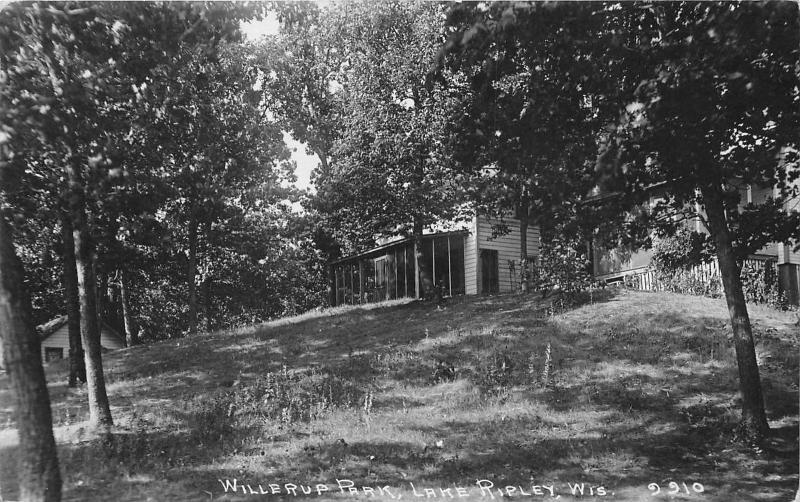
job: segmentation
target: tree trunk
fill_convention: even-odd
[[[85,356],[81,340],[80,307],[73,230],[69,214],[65,213],[62,217],[63,263],[63,278],[64,294],[68,320],[69,358],[69,376],[68,383],[69,387],[75,387],[79,381],[85,383],[86,377]]]
[[[316,149],[315,152],[320,162],[319,169],[320,176],[319,177],[323,180],[327,180],[330,176],[330,169],[328,159],[328,152],[323,149]]]
[[[96,257],[93,261],[93,270],[94,270],[97,283],[96,294],[97,298],[96,303],[98,321],[99,323],[108,322],[108,311],[107,313],[108,297],[107,293],[108,287],[108,278],[106,273],[101,271],[98,272],[97,260]]]
[[[797,491],[794,499],[793,502],[800,502],[800,479],[798,482],[798,489]],[[800,453],[798,455],[800,458]]]
[[[198,223],[195,217],[192,215],[189,227],[188,243],[189,247],[189,260],[187,273],[189,321],[188,331],[190,335],[197,332],[198,313],[197,310],[197,295],[195,278],[197,273],[197,245]]]
[[[4,218],[0,215],[0,339],[2,343],[4,363],[15,398],[17,427],[20,442],[18,455],[20,495],[21,500],[56,502],[61,499],[61,480],[55,443],[52,428],[52,416],[47,386],[41,360],[41,345],[32,322],[30,298],[25,290],[22,264],[15,253],[9,229]]]
[[[100,327],[98,322],[96,306],[96,286],[93,271],[94,249],[90,240],[89,229],[85,209],[85,197],[79,165],[73,158],[67,165],[67,174],[70,186],[70,211],[73,224],[73,232],[80,304],[80,318],[82,341],[85,352],[85,360],[90,417],[90,425],[96,427],[107,427],[113,425],[105,384],[102,362],[100,339]]]
[[[138,336],[132,315],[129,299],[129,279],[127,271],[122,270],[120,276],[120,297],[126,341],[126,345],[129,347],[139,344]]]
[[[524,294],[528,292],[529,287],[528,266],[528,258],[527,235],[529,223],[529,206],[527,202],[521,202],[518,211],[518,216],[520,223],[520,292]]]
[[[333,266],[327,266],[326,269],[327,278],[327,282],[328,304],[332,307],[337,306],[336,281],[336,276],[335,271]]]
[[[722,194],[719,188],[713,187],[703,191],[707,215],[713,239],[715,243],[718,262],[731,322],[739,374],[739,384],[742,401],[742,413],[741,424],[746,435],[753,440],[760,440],[769,430],[765,412],[759,373],[751,327],[740,277],[740,268],[737,263],[726,218]]]
[[[419,218],[415,218],[413,225],[414,255],[415,265],[415,294],[417,298],[426,298],[430,296],[432,292],[433,284],[431,278],[431,274],[424,263],[422,246],[423,238],[423,226]]]
[[[212,318],[212,302],[213,298],[212,289],[212,280],[209,273],[204,279],[202,284],[204,304],[204,312],[206,324],[206,328],[209,332],[213,329]]]

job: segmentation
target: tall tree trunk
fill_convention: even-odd
[[[414,256],[415,264],[415,294],[417,298],[425,298],[431,295],[433,284],[431,278],[431,274],[423,259],[423,251],[422,247],[423,241],[423,226],[420,218],[415,217],[413,224]]]
[[[329,306],[337,306],[336,281],[336,277],[335,270],[333,266],[326,266],[327,283],[327,287],[328,301]]]
[[[75,387],[79,381],[85,383],[86,377],[85,354],[82,346],[80,316],[80,305],[72,223],[68,213],[64,213],[61,217],[63,246],[63,278],[64,294],[67,313],[68,336],[69,342],[69,374],[68,383],[69,387]]]
[[[726,217],[722,191],[717,186],[702,190],[711,232],[715,243],[718,262],[731,322],[739,374],[739,384],[742,401],[742,425],[745,432],[752,440],[760,440],[770,429],[766,418],[752,331],[740,277],[740,269],[735,256]]]
[[[212,303],[213,299],[212,290],[212,280],[209,273],[204,279],[202,284],[204,304],[204,312],[206,324],[206,328],[209,332],[213,329],[212,318]]]
[[[527,293],[529,288],[528,265],[528,255],[527,236],[529,224],[529,205],[526,201],[522,201],[518,209],[518,218],[520,222],[520,291],[523,293]]]
[[[0,215],[0,338],[2,345],[4,362],[15,397],[17,427],[19,438],[19,478],[21,500],[55,502],[61,500],[61,480],[52,426],[52,416],[46,381],[41,359],[41,345],[32,322],[30,298],[25,290],[22,264],[15,253],[9,228],[4,218]]]
[[[793,502],[800,502],[800,480],[798,480],[798,489],[796,493],[795,497],[793,500]],[[800,457],[800,453],[798,453],[798,457]]]
[[[188,331],[190,335],[197,332],[198,315],[197,308],[197,295],[195,278],[197,273],[197,245],[198,223],[196,217],[192,215],[189,227],[188,243],[189,247],[189,260],[187,273],[189,322]]]
[[[130,304],[129,280],[128,272],[123,269],[120,274],[120,297],[126,341],[127,346],[130,347],[139,344],[138,336],[132,315]]]
[[[90,418],[90,425],[97,427],[110,427],[113,423],[106,391],[101,352],[100,333],[96,307],[96,286],[93,271],[94,249],[90,238],[85,206],[85,194],[79,165],[75,159],[71,159],[67,166],[67,175],[70,187],[70,211],[73,224],[73,234],[79,291],[81,334],[84,348]]]
[[[108,301],[108,296],[107,292],[108,288],[108,278],[106,273],[98,270],[98,266],[96,256],[93,262],[93,268],[97,282],[96,295],[97,299],[96,300],[98,322],[102,325],[103,322],[108,322],[108,313],[107,309]]]

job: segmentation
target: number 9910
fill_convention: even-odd
[[[680,493],[690,494],[697,493],[704,493],[704,487],[701,483],[695,482],[691,484],[691,488],[684,482],[678,483],[673,481],[668,483],[668,488],[665,488],[665,493],[672,495],[676,495]],[[648,483],[648,489],[651,490],[651,495],[657,495],[661,493],[662,489],[660,485],[656,483]]]

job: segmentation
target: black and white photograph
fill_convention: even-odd
[[[796,1],[434,1],[428,0],[206,1],[0,1],[0,502],[74,502],[458,500],[800,502],[800,3]]]

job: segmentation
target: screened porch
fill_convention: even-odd
[[[386,244],[363,253],[344,258],[331,263],[332,275],[333,305],[366,303],[403,298],[416,298],[414,246],[413,237]],[[420,259],[420,290],[422,295],[430,294],[437,287],[442,296],[464,295],[465,291],[464,249],[467,232],[460,231],[424,235],[422,242],[422,255]]]

